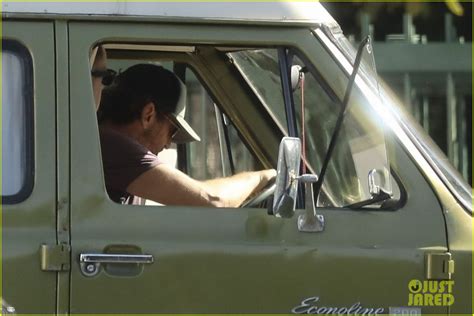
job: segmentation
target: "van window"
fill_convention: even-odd
[[[339,137],[328,165],[326,175],[322,184],[322,190],[317,202],[319,207],[345,207],[367,200],[371,198],[368,186],[368,175],[371,170],[384,172],[385,179],[389,179],[388,163],[385,146],[384,129],[372,116],[364,112],[366,101],[359,93],[354,93],[350,100],[351,107],[346,116],[340,132]],[[300,58],[296,51],[290,50],[291,64],[305,74],[304,79],[299,86],[294,88],[293,97],[299,134],[302,139],[302,128],[303,122],[305,127],[305,144],[307,172],[320,175],[336,125],[341,109],[341,103],[319,74],[314,71],[311,66]],[[234,60],[238,69],[250,85],[258,92],[273,115],[283,127],[286,119],[284,108],[281,97],[281,86],[277,80],[259,80],[263,73],[270,72],[269,78],[279,78],[278,55],[268,50],[253,51],[249,50],[230,54]],[[388,187],[387,192],[391,192],[392,182],[383,182],[384,188]],[[398,188],[394,190],[399,193]]]
[[[243,142],[233,124],[220,110],[211,97],[190,68],[187,68],[186,77],[189,110],[187,114],[190,123],[201,137],[201,141],[187,144],[188,148],[188,169],[188,175],[197,180],[205,180],[213,178],[229,176],[244,171],[253,171],[257,170],[257,163],[252,155]]]
[[[281,78],[280,73],[277,49],[272,49],[267,48],[263,49],[256,49],[237,51],[228,54],[236,67],[247,81],[264,106],[266,107],[280,129],[288,135],[288,127],[286,121],[285,107],[284,103]]]
[[[33,184],[33,139],[32,134],[33,122],[32,117],[33,95],[33,77],[32,60],[26,48],[11,40],[2,40],[2,47],[2,163],[2,202],[8,204],[18,203],[27,198],[31,192]]]
[[[181,74],[186,85],[187,97],[186,120],[200,137],[202,141],[178,145],[172,144],[170,148],[164,149],[158,154],[160,160],[183,171],[192,178],[198,180],[206,180],[230,176],[241,172],[258,170],[263,168],[258,160],[249,149],[237,128],[221,109],[220,105],[216,103],[210,93],[205,79],[201,78],[195,65],[179,62],[167,57],[162,59],[155,57],[151,60],[143,60],[115,59],[109,58],[107,65],[111,69],[122,71],[136,64],[147,63],[159,65],[173,72],[176,64],[183,65],[185,71]],[[152,201],[141,201],[146,205],[161,205]],[[103,94],[101,107],[107,102]],[[102,114],[99,109],[99,121]]]

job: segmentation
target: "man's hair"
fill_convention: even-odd
[[[115,124],[122,125],[130,123],[139,118],[145,105],[152,101],[154,105],[157,113],[171,113],[175,111],[177,103],[179,99],[181,88],[179,81],[175,74],[161,66],[150,64],[139,64],[130,67],[116,77],[112,85],[103,90],[101,102],[98,113],[99,122],[109,121]]]

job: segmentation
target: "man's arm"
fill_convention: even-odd
[[[272,179],[276,176],[276,171],[272,169],[260,171],[241,173],[230,177],[210,180],[202,182],[193,179],[180,171],[173,168],[165,164],[160,164],[144,173],[134,180],[127,188],[128,193],[166,205],[212,206],[219,207],[239,207],[252,193],[261,189]]]
[[[202,182],[209,192],[213,192],[218,196],[224,198],[224,207],[238,207],[251,195],[255,192],[258,192],[266,186],[268,182],[276,177],[276,171],[273,169],[264,170],[255,172],[244,172],[228,177],[209,180]]]

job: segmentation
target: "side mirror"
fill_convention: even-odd
[[[301,142],[299,138],[288,137],[284,137],[280,143],[277,170],[276,185],[271,212],[274,216],[285,218],[290,218],[294,215],[295,211],[298,186],[298,180],[301,156]]]
[[[292,90],[293,92],[299,89],[301,85],[302,78],[304,77],[304,73],[301,72],[303,68],[301,66],[297,65],[293,65],[291,68],[291,72],[290,74],[291,78],[291,82]]]
[[[284,137],[280,144],[277,170],[276,185],[273,200],[269,214],[284,218],[289,218],[293,217],[295,213],[296,201],[298,189],[298,182],[305,183],[306,194],[305,207],[306,212],[298,217],[298,230],[302,232],[320,232],[324,230],[324,216],[317,214],[314,201],[313,184],[317,182],[318,178],[316,175],[306,174],[299,176],[299,172],[301,156],[301,143],[299,138]]]

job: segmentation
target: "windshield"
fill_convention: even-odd
[[[398,124],[399,124],[440,178],[462,205],[472,213],[472,189],[462,177],[459,173],[450,163],[446,156],[432,140],[419,124],[412,117],[404,108],[400,101],[384,86],[378,86],[377,77],[368,61],[364,61],[361,66],[360,75],[372,88],[380,89],[380,94],[382,101],[397,119]],[[339,29],[330,30],[324,28],[324,32],[340,50],[349,61],[353,62],[357,53],[355,49],[352,45]]]
[[[358,86],[351,92],[343,123],[339,128],[339,133],[322,182],[322,192],[318,197],[318,207],[343,207],[369,200],[373,197],[369,187],[369,174],[376,169],[378,176],[378,184],[384,192],[392,193],[392,186],[384,134],[384,125],[371,114],[368,105],[370,96]],[[294,102],[298,135],[306,146],[306,165],[313,174],[320,176],[336,129],[336,122],[341,115],[342,107],[341,96],[334,93],[319,73],[305,57],[296,50],[287,49],[287,56],[290,67],[304,71],[304,82],[293,89],[292,98]],[[278,65],[279,61],[277,52],[268,49],[246,50],[227,54],[256,93],[280,126],[287,126],[282,91],[281,76]],[[327,52],[322,51],[320,66],[338,67]],[[348,79],[341,70],[338,78],[340,91],[347,89]],[[324,57],[328,60],[323,62]],[[371,205],[376,207],[381,205]]]

